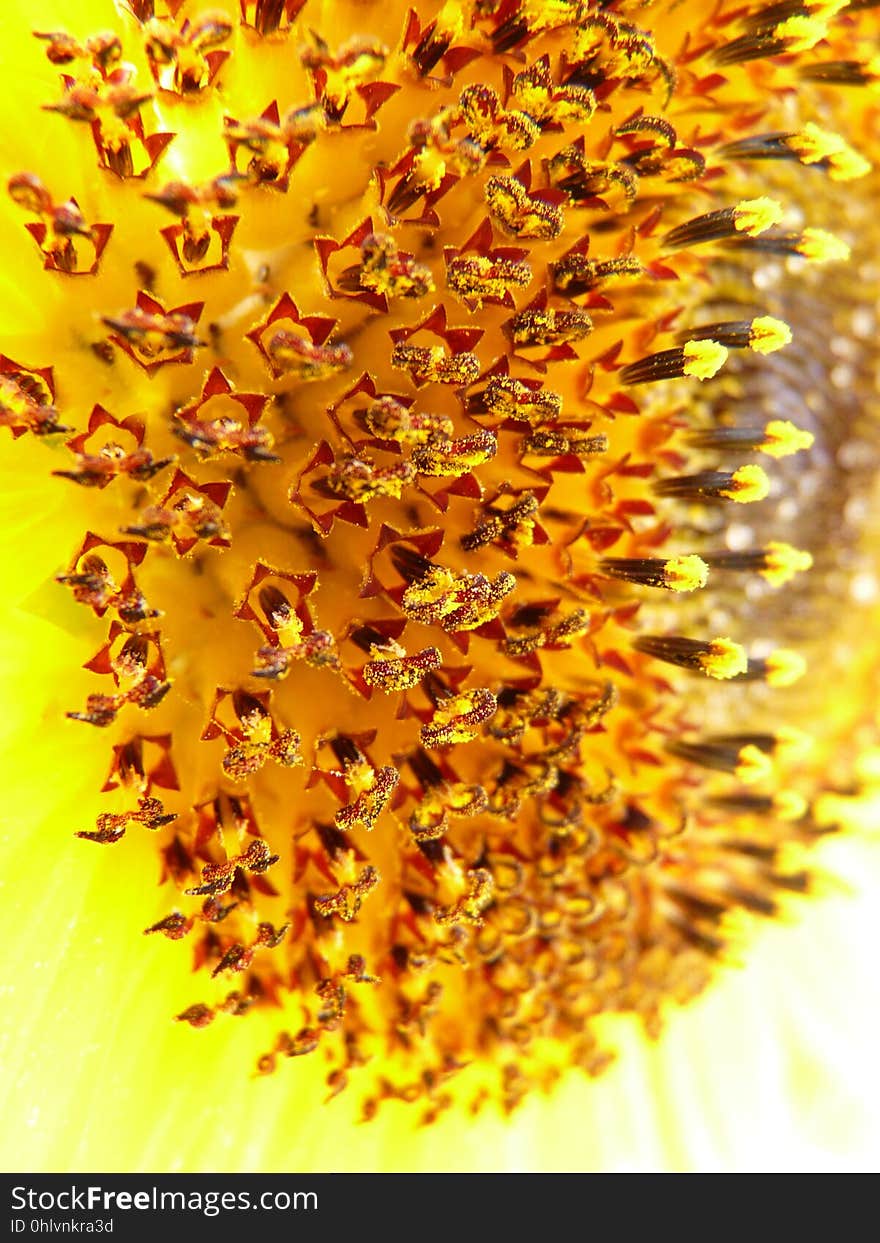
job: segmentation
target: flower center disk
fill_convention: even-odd
[[[656,1032],[664,1003],[700,992],[745,912],[769,915],[810,880],[791,852],[823,831],[811,810],[825,771],[791,727],[812,648],[772,596],[828,554],[787,538],[783,511],[801,462],[822,451],[807,475],[821,486],[831,407],[819,413],[809,387],[835,364],[799,347],[799,280],[822,309],[811,267],[846,264],[850,245],[827,229],[841,184],[870,176],[870,165],[838,130],[842,87],[869,95],[880,75],[867,50],[877,21],[868,4],[721,5],[460,0],[418,6],[259,0],[217,8],[134,0],[110,32],[36,34],[61,79],[43,122],[68,149],[58,168],[13,171],[7,184],[42,264],[50,338],[25,357],[0,354],[0,423],[44,440],[82,532],[58,581],[96,620],[95,691],[67,714],[108,752],[107,810],[78,836],[124,853],[134,834],[151,835],[169,909],[146,933],[182,942],[194,971],[192,1004],[175,1018],[196,1028],[277,1009],[279,1035],[254,1061],[265,1074],[300,1054],[322,1060],[332,1094],[360,1072],[368,1116],[386,1096],[423,1101],[427,1119],[452,1103],[457,1071],[484,1062],[486,1091],[509,1107],[574,1063],[594,1074],[609,1060],[590,1023],[599,1013],[636,1012]],[[859,521],[850,514],[838,581],[865,583]],[[827,757],[855,720],[859,703],[816,729]],[[852,268],[846,298],[854,316],[864,283]],[[875,444],[855,473],[864,500]]]

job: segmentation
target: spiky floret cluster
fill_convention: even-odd
[[[864,158],[809,112],[834,115],[828,84],[871,86],[880,75],[862,52],[877,20],[865,3],[737,5],[452,0],[442,6],[242,0],[239,10],[134,0],[110,33],[37,32],[61,78],[52,121],[84,158],[77,185],[57,185],[50,165],[8,179],[60,303],[39,356],[0,359],[2,423],[68,446],[57,476],[88,491],[81,537],[60,580],[105,627],[90,668],[103,684],[68,716],[109,734],[108,810],[79,836],[107,845],[132,832],[155,834],[169,913],[145,932],[185,942],[196,970],[193,1004],[177,1017],[197,1028],[265,1006],[287,1011],[259,1069],[307,1052],[325,1061],[332,1092],[376,1054],[368,1113],[384,1095],[427,1099],[427,1118],[449,1103],[448,1076],[474,1058],[495,1066],[506,1105],[573,1062],[594,1073],[606,1062],[589,1024],[598,1012],[635,1011],[656,1029],[662,1004],[700,991],[737,910],[773,913],[778,892],[808,885],[785,852],[818,832],[808,806],[822,776],[754,683],[785,689],[804,673],[804,657],[787,646],[749,646],[768,596],[743,582],[779,588],[812,564],[773,522],[787,477],[775,460],[811,449],[819,416],[790,420],[800,390],[774,351],[798,348],[787,323],[750,283],[757,262],[845,261],[849,247],[822,227],[835,208],[825,184],[867,174]],[[727,518],[750,501],[759,515],[751,529]],[[807,219],[789,225],[798,194]]]

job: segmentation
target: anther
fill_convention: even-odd
[[[511,317],[503,326],[504,333],[514,347],[523,348],[560,345],[581,340],[592,332],[593,326],[589,314],[579,309],[558,311],[551,308],[524,310]]]
[[[772,795],[762,796],[743,792],[725,795],[709,795],[706,800],[708,804],[728,812],[741,813],[750,816],[765,816],[784,821],[798,821],[805,817],[809,808],[807,800],[797,792],[783,790]]]
[[[308,337],[285,330],[279,330],[269,340],[266,347],[273,369],[279,374],[290,375],[301,381],[323,379],[349,367],[353,360],[352,350],[345,344],[316,344]]]
[[[771,227],[780,223],[783,215],[781,206],[774,200],[763,197],[752,200],[744,200],[735,206],[701,215],[671,230],[663,239],[664,247],[673,250],[739,236],[756,237]]]
[[[875,57],[866,62],[855,60],[822,61],[798,66],[798,76],[805,80],[822,82],[835,85],[856,86],[873,85],[880,81],[880,57]]]
[[[719,153],[728,158],[751,159],[795,159],[806,165],[819,166],[827,170],[832,180],[847,181],[866,175],[870,170],[871,165],[838,135],[822,129],[809,121],[802,130],[794,132],[775,132],[744,139],[724,146]]]
[[[511,295],[512,290],[526,288],[533,280],[533,272],[527,263],[503,258],[491,258],[485,255],[466,255],[450,259],[447,264],[446,277],[448,288],[460,298],[480,308],[485,300],[502,301]]]
[[[525,113],[517,110],[505,110],[496,91],[485,83],[475,83],[463,89],[459,101],[460,116],[472,137],[485,149],[498,147],[503,150],[520,151],[530,148],[540,135],[540,129],[533,119]]]
[[[491,177],[485,184],[485,195],[489,213],[507,233],[522,239],[549,240],[556,238],[562,231],[564,220],[562,210],[556,205],[529,194],[520,181],[512,177]]]
[[[454,433],[454,425],[449,416],[410,410],[390,396],[376,398],[363,413],[363,424],[372,435],[380,439],[392,440],[402,445],[423,444],[436,438],[451,439]]]
[[[497,707],[495,696],[487,689],[479,688],[454,695],[437,707],[430,722],[421,727],[420,738],[423,745],[430,748],[458,745],[471,741],[479,735],[481,725],[493,715]]]
[[[479,360],[473,353],[465,351],[448,354],[442,346],[421,347],[398,342],[392,351],[391,366],[407,371],[415,385],[420,386],[430,383],[439,383],[466,387],[478,378],[480,370]]]
[[[447,52],[455,39],[461,35],[465,28],[465,16],[461,4],[454,0],[446,0],[434,21],[430,22],[421,33],[418,43],[410,54],[421,76],[428,75]]]
[[[530,423],[535,426],[549,422],[556,422],[562,411],[562,395],[539,386],[534,387],[510,376],[494,376],[483,391],[475,394],[469,399],[468,409],[474,413],[485,411],[496,416]]]
[[[603,558],[598,565],[601,573],[630,582],[652,587],[662,588],[676,592],[690,592],[705,586],[708,579],[708,566],[700,556],[690,554],[665,559],[655,558],[628,559],[624,558]]]
[[[720,66],[729,66],[753,60],[810,50],[828,34],[828,19],[820,15],[814,16],[802,10],[772,26],[761,28],[737,38],[715,50],[712,55],[714,62]]]
[[[442,663],[442,657],[438,648],[431,646],[409,656],[394,644],[394,654],[385,659],[385,654],[391,645],[386,642],[373,648],[373,658],[363,667],[362,674],[366,686],[389,694],[411,689],[420,683],[427,673],[440,667]]]
[[[800,256],[815,263],[844,262],[850,258],[851,250],[848,244],[827,231],[815,228],[806,228],[802,232],[768,233],[760,237],[739,239],[725,243],[729,249],[742,252],[750,251],[783,256]]]
[[[792,332],[786,322],[766,314],[746,321],[729,321],[701,325],[684,330],[679,336],[684,342],[712,340],[727,348],[750,349],[761,354],[772,353],[790,343],[792,339]]]
[[[765,499],[769,493],[769,479],[761,467],[754,465],[745,465],[733,472],[707,471],[685,476],[673,476],[654,482],[652,486],[656,495],[687,500],[730,500],[740,503],[750,503]]]
[[[537,430],[524,437],[521,443],[522,454],[540,457],[560,457],[570,455],[581,457],[587,457],[607,451],[609,442],[606,434],[585,435],[566,428]]]
[[[574,297],[591,291],[609,281],[627,278],[636,279],[646,274],[643,265],[633,256],[623,256],[615,259],[600,261],[590,259],[585,255],[577,253],[568,256],[550,265],[550,271],[554,287],[559,292]]]
[[[733,736],[716,736],[694,741],[674,739],[666,743],[666,750],[672,755],[703,768],[730,773],[746,784],[753,784],[768,778],[773,774],[772,751],[771,746],[762,746],[750,739]]]
[[[632,640],[635,649],[656,659],[721,680],[734,679],[746,673],[748,662],[746,654],[742,646],[723,637],[706,641],[689,639],[679,636],[663,636],[641,635]]]
[[[497,438],[486,429],[466,436],[448,440],[437,438],[415,448],[412,454],[412,466],[418,473],[433,477],[451,477],[458,478],[468,472],[476,469],[495,456],[497,449]]]
[[[714,428],[702,429],[687,433],[685,438],[688,443],[698,448],[737,452],[757,450],[775,458],[782,458],[813,447],[814,439],[813,434],[797,427],[787,420],[771,420],[763,428],[746,426],[721,426]]]
[[[770,542],[763,548],[733,552],[725,551],[703,553],[705,560],[711,568],[723,571],[736,571],[757,572],[773,586],[778,587],[787,583],[798,573],[808,571],[814,562],[809,552],[802,551],[782,542]]]
[[[623,367],[618,374],[623,384],[632,385],[681,378],[687,376],[704,380],[714,377],[727,360],[728,350],[724,345],[710,339],[687,341],[683,346],[669,349],[647,356]]]
[[[361,244],[361,263],[352,273],[356,286],[381,294],[390,299],[401,297],[412,298],[422,297],[434,290],[434,283],[430,269],[414,260],[412,256],[400,252],[393,236],[383,233],[370,233]],[[339,281],[340,287],[347,288],[344,273]]]
[[[741,680],[754,681],[763,681],[773,688],[787,688],[802,678],[807,670],[807,662],[800,653],[787,649],[779,648],[767,657],[760,659],[750,659]]]

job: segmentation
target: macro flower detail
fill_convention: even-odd
[[[134,835],[150,839],[166,912],[143,932],[192,983],[192,1003],[168,1018],[196,1029],[262,1012],[278,1018],[272,1046],[254,1045],[253,1069],[269,1075],[299,1056],[318,1062],[331,1096],[356,1083],[368,1118],[389,1098],[420,1102],[426,1121],[456,1103],[459,1071],[476,1064],[486,1086],[464,1100],[476,1110],[490,1095],[510,1109],[574,1064],[595,1075],[611,1058],[593,1031],[596,1015],[633,1012],[656,1034],[666,1006],[699,994],[748,914],[771,915],[810,884],[802,849],[829,829],[817,802],[852,779],[842,742],[871,712],[842,641],[826,659],[851,692],[840,710],[812,721],[809,685],[829,620],[822,594],[858,596],[873,565],[866,538],[870,470],[878,448],[855,405],[870,411],[873,274],[842,207],[874,173],[859,148],[860,118],[877,83],[875,5],[814,0],[801,4],[468,0],[381,6],[372,2],[131,0],[102,16],[112,31],[37,30],[32,53],[61,71],[39,121],[65,158],[6,171],[32,298],[45,307],[43,335],[0,355],[0,426],[45,442],[46,474],[70,494],[55,593],[73,597],[95,642],[93,689],[58,728],[89,730],[110,767],[96,824],[71,826],[85,850],[112,845],[122,869]],[[829,321],[838,312],[862,327],[841,358]]]

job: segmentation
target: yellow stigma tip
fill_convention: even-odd
[[[750,503],[760,501],[766,498],[769,493],[769,478],[761,467],[750,464],[738,468],[731,477],[731,485],[720,494],[739,503]]]
[[[704,673],[713,678],[720,680],[732,679],[746,672],[748,662],[745,649],[728,638],[721,637],[712,640],[706,653],[700,657],[700,664]]]
[[[788,582],[798,573],[807,571],[812,567],[813,559],[810,553],[796,548],[784,542],[771,542],[766,547],[766,566],[759,572],[772,586],[779,587]]]
[[[813,228],[806,228],[801,235],[797,248],[799,254],[813,262],[846,261],[850,258],[851,250],[849,245],[832,234],[824,230]]]
[[[708,565],[698,555],[683,555],[668,559],[664,568],[664,580],[666,585],[670,590],[684,593],[696,590],[705,586],[708,580]]]
[[[859,153],[848,146],[844,146],[842,150],[829,158],[829,176],[834,181],[849,181],[858,179],[867,175],[872,169],[872,164]]]
[[[727,360],[728,352],[726,347],[712,340],[694,340],[686,343],[683,348],[684,364],[682,374],[704,380],[711,378],[717,373]]]
[[[766,659],[766,682],[773,687],[788,687],[800,679],[806,671],[806,662],[802,655],[789,649],[779,649]]]
[[[872,746],[867,748],[856,760],[856,774],[860,782],[870,786],[880,786],[880,747]]]
[[[812,164],[825,160],[841,151],[846,145],[839,135],[822,129],[813,122],[809,122],[799,131],[786,138],[786,144],[798,157],[803,164]]]
[[[774,36],[785,40],[787,52],[809,51],[828,35],[828,20],[826,16],[816,15],[812,16],[792,16],[775,27]]]
[[[779,819],[787,821],[801,820],[807,812],[809,806],[807,800],[799,793],[792,791],[781,791],[773,796],[773,804],[774,810]]]
[[[795,727],[789,726],[781,726],[776,730],[775,735],[776,740],[775,755],[787,762],[799,761],[807,755],[814,746],[814,738],[807,733]]]
[[[735,775],[745,784],[753,784],[769,777],[772,773],[772,762],[769,756],[755,744],[748,744],[740,750],[734,770]]]
[[[761,354],[769,354],[789,344],[792,339],[792,333],[788,324],[781,320],[771,316],[760,316],[752,320],[749,333],[749,347],[754,351]]]
[[[789,136],[785,143],[805,165],[826,163],[831,180],[840,181],[852,180],[865,176],[871,169],[870,163],[837,134],[822,129],[813,123],[808,123],[802,130]]]
[[[813,434],[797,427],[789,421],[773,420],[764,425],[765,440],[760,447],[762,452],[774,458],[782,458],[812,447],[815,438]]]
[[[743,200],[734,209],[734,224],[737,231],[751,237],[757,236],[771,227],[780,223],[783,217],[783,212],[779,203],[767,197],[761,197],[753,200]]]

